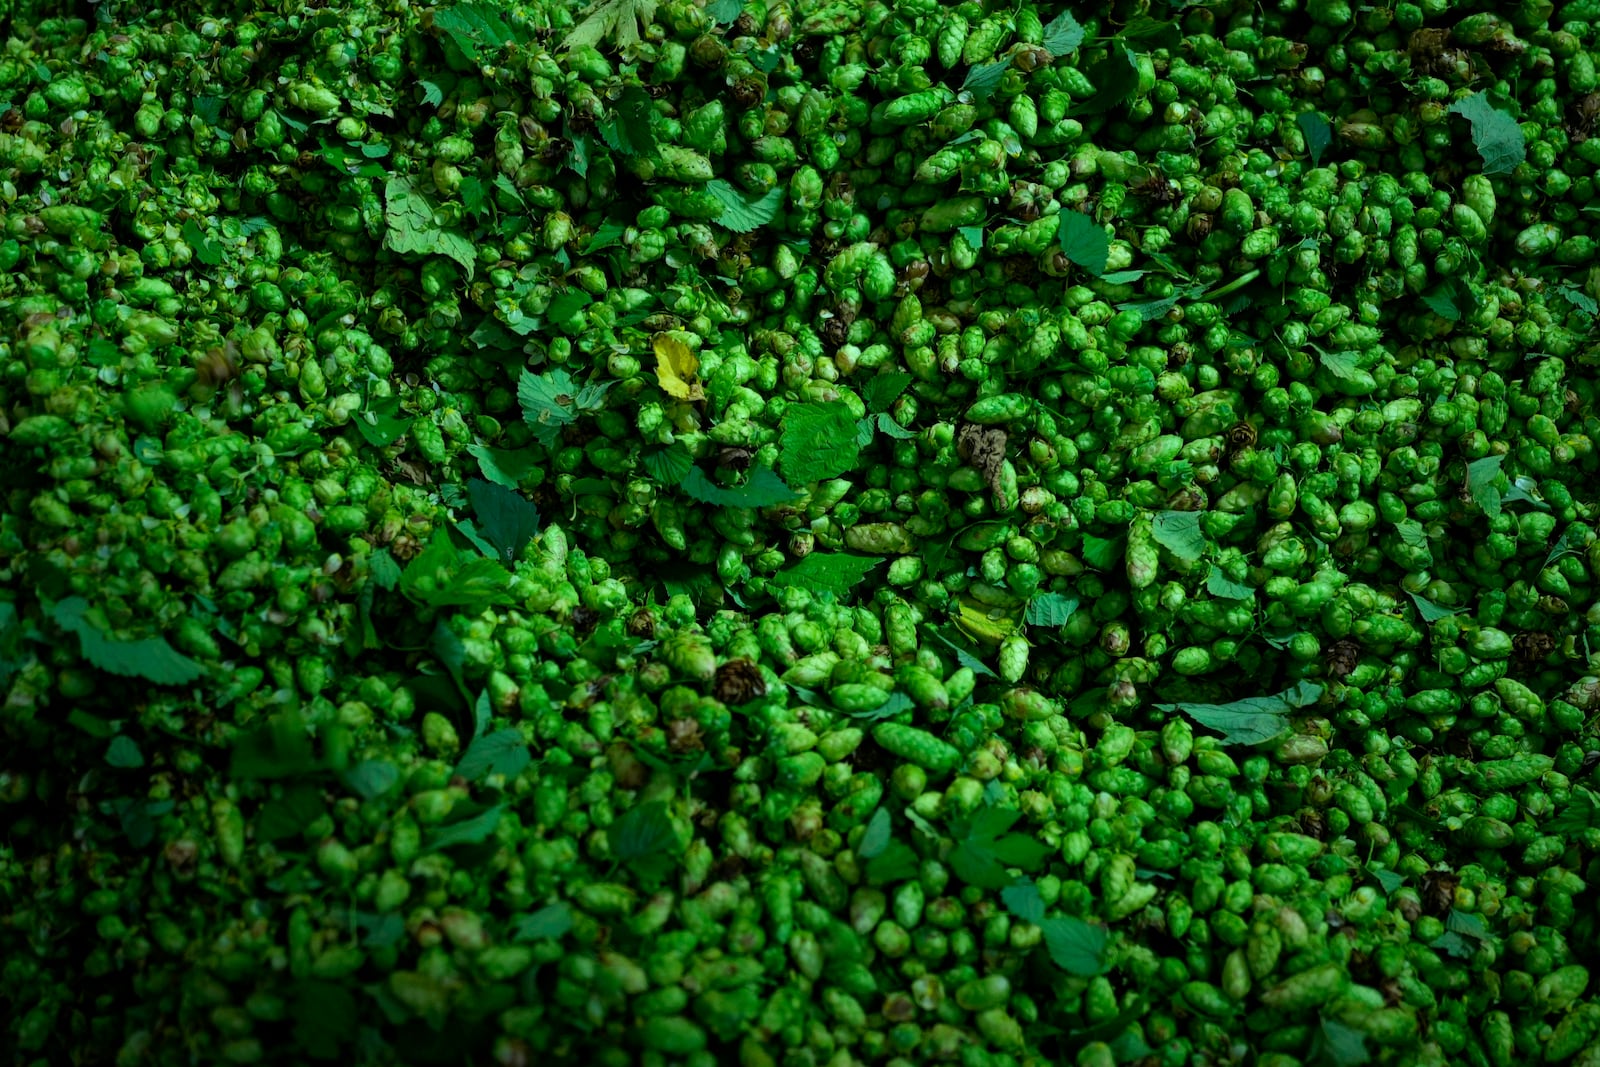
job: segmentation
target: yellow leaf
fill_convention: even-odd
[[[659,334],[654,340],[653,349],[657,359],[657,375],[662,389],[670,396],[683,400],[704,400],[704,394],[700,382],[695,378],[699,365],[699,360],[686,344],[665,334]]]

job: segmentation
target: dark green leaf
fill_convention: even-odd
[[[509,591],[510,573],[498,562],[478,556],[465,556],[452,545],[445,528],[437,528],[424,551],[410,561],[401,576],[400,591],[415,601],[435,607],[461,606],[478,610],[491,605],[509,603],[511,599]],[[431,579],[431,588],[419,584],[424,577]]]
[[[184,224],[181,232],[184,239],[192,248],[196,259],[204,265],[215,266],[221,263],[223,258],[220,243],[206,235],[192,219]]]
[[[785,194],[783,188],[776,187],[759,196],[743,193],[722,179],[715,179],[705,184],[705,189],[722,204],[723,210],[716,220],[718,224],[737,233],[745,233],[753,231],[772,222],[782,206]]]
[[[1133,301],[1116,304],[1118,310],[1133,310],[1140,314],[1142,321],[1147,322],[1154,321],[1163,317],[1177,305],[1181,297],[1176,294],[1170,296],[1146,301]]]
[[[1053,962],[1067,973],[1080,977],[1093,977],[1104,972],[1107,965],[1106,955],[1109,936],[1106,928],[1069,916],[1050,916],[1040,923],[1047,949]]]
[[[870,427],[877,426],[878,433],[902,442],[917,437],[917,430],[908,430],[898,422],[894,421],[894,417],[887,413],[869,414],[866,419],[862,419],[869,427],[869,436],[866,441],[870,443]],[[862,448],[866,448],[866,443],[862,443]]]
[[[482,215],[488,202],[488,187],[479,179],[475,176],[468,176],[462,180],[459,193],[464,208],[473,215]]]
[[[896,689],[883,704],[869,711],[850,712],[851,718],[861,722],[875,722],[890,718],[910,710],[915,706],[909,695]]]
[[[391,762],[380,760],[365,760],[356,764],[343,774],[342,779],[347,788],[363,799],[370,800],[385,794],[397,784],[400,776],[398,768]]]
[[[255,819],[255,835],[258,840],[270,842],[298,835],[322,816],[326,809],[320,789],[308,783],[298,783],[285,788],[280,796],[264,804]]]
[[[351,917],[352,924],[358,929],[366,932],[362,940],[362,946],[368,948],[381,948],[396,944],[404,937],[406,932],[404,917],[396,912],[379,915],[356,913]]]
[[[123,832],[133,847],[142,849],[151,843],[157,830],[156,820],[172,811],[175,805],[171,800],[153,801],[125,798],[116,798],[101,809],[115,812]]]
[[[1532,494],[1538,488],[1537,482],[1525,476],[1520,476],[1508,485],[1502,497],[1502,503],[1525,503],[1539,510],[1549,510],[1549,505]]]
[[[792,485],[805,485],[835,477],[852,469],[859,458],[859,448],[855,441],[855,418],[844,400],[790,404],[783,414],[779,462],[786,481]]]
[[[1580,554],[1586,548],[1582,527],[1574,525],[1566,528],[1561,536],[1553,546],[1540,568],[1548,567],[1558,560],[1567,556]]]
[[[280,778],[306,773],[319,769],[321,764],[317,757],[303,717],[294,709],[272,717],[265,724],[238,737],[232,750],[230,774],[236,778]]]
[[[1025,614],[1025,622],[1029,625],[1057,628],[1065,625],[1078,610],[1080,603],[1077,598],[1057,593],[1040,593],[1029,599]]]
[[[993,96],[1010,66],[1010,59],[1006,58],[971,67],[961,86],[961,91],[971,93],[974,101],[981,102]]]
[[[1061,250],[1068,260],[1082,267],[1091,274],[1098,276],[1104,272],[1109,254],[1110,240],[1103,226],[1096,223],[1085,213],[1069,210],[1061,212],[1059,227],[1057,232]]]
[[[1289,729],[1288,714],[1295,709],[1315,702],[1321,694],[1321,687],[1301,681],[1292,689],[1274,696],[1246,698],[1225,704],[1183,703],[1156,705],[1162,711],[1181,711],[1203,727],[1223,733],[1223,744],[1256,745],[1275,739]]]
[[[563,901],[549,905],[532,914],[516,920],[512,928],[511,937],[514,942],[521,942],[559,938],[572,929],[573,925],[571,910]]]
[[[1105,571],[1114,569],[1122,559],[1125,542],[1125,534],[1110,538],[1102,538],[1092,535],[1084,534],[1081,555],[1084,563],[1093,569]]]
[[[69,713],[66,720],[68,724],[82,730],[91,736],[105,740],[109,739],[116,735],[116,726],[79,708],[74,708]]]
[[[119,676],[141,678],[157,685],[183,685],[203,677],[206,672],[203,666],[174,650],[163,637],[155,637],[126,641],[108,639],[85,616],[89,609],[87,601],[80,597],[69,597],[57,603],[53,616],[58,626],[78,637],[82,655],[96,669]]]
[[[530,451],[503,450],[492,448],[480,442],[467,447],[467,452],[477,460],[480,472],[487,481],[507,489],[514,490],[518,488],[523,477],[538,465]]]
[[[615,114],[600,126],[602,135],[612,149],[625,155],[643,157],[655,154],[658,143],[652,120],[655,112],[653,102],[644,88],[636,84],[625,87],[618,100]]]
[[[474,705],[474,728],[472,737],[474,741],[483,736],[488,728],[492,723],[493,711],[489,690],[485,688],[480,692]]]
[[[454,773],[472,783],[487,774],[503,775],[508,780],[514,778],[530,765],[532,757],[526,740],[519,729],[509,728],[475,739],[463,755]]]
[[[968,822],[957,821],[954,825],[957,834],[972,840],[991,844],[1021,819],[1022,814],[1018,809],[993,806],[987,806],[979,810]]]
[[[826,592],[841,600],[850,590],[863,581],[867,573],[884,561],[881,557],[859,556],[841,552],[812,552],[796,564],[775,573],[769,580],[769,584],[779,587],[793,586],[807,589],[814,594]]]
[[[1566,837],[1576,837],[1600,823],[1596,816],[1600,811],[1600,794],[1583,786],[1573,791],[1569,801],[1559,813],[1544,824],[1543,831],[1555,835]]]
[[[1497,518],[1501,512],[1502,498],[1499,486],[1504,483],[1501,468],[1506,456],[1497,454],[1483,457],[1467,464],[1467,488],[1473,500],[1491,520]]]
[[[1366,1035],[1361,1031],[1329,1018],[1324,1017],[1321,1021],[1321,1027],[1315,1047],[1320,1056],[1321,1061],[1329,1067],[1358,1067],[1369,1062],[1371,1058],[1365,1044]]]
[[[1026,922],[1039,925],[1045,917],[1045,904],[1036,885],[1030,879],[1020,878],[1001,891],[1002,902],[1011,913]]]
[[[428,648],[445,668],[464,701],[470,706],[473,698],[465,686],[463,675],[466,653],[464,641],[449,625],[445,618],[440,618],[436,622],[430,638]]]
[[[623,237],[627,230],[627,224],[619,220],[607,219],[598,226],[583,250],[583,255],[591,255],[598,251],[621,243]]]
[[[1084,38],[1084,30],[1071,13],[1064,11],[1045,26],[1041,46],[1053,57],[1063,57],[1076,50],[1081,44]]]
[[[1303,111],[1296,116],[1296,122],[1305,139],[1308,153],[1314,167],[1319,167],[1322,156],[1333,140],[1333,133],[1330,123],[1317,111]]]
[[[499,550],[478,532],[475,523],[471,520],[461,520],[454,524],[455,529],[470,543],[487,558],[494,559],[500,559]]]
[[[1252,598],[1255,592],[1254,587],[1232,580],[1218,567],[1212,566],[1207,576],[1207,590],[1211,595],[1225,599],[1243,600]]]
[[[1556,293],[1580,310],[1590,315],[1600,314],[1600,304],[1592,297],[1582,290],[1570,284],[1561,284],[1554,287]]]
[[[1201,529],[1201,515],[1197,511],[1158,511],[1153,518],[1152,531],[1155,540],[1181,561],[1194,562],[1202,558],[1206,547],[1206,541]]]
[[[1001,862],[995,855],[990,845],[964,840],[958,843],[949,860],[951,871],[967,885],[996,890],[1003,889],[1011,880]]]
[[[685,492],[694,499],[720,507],[753,508],[765,508],[799,499],[802,494],[795,492],[769,467],[759,467],[752,472],[744,485],[731,489],[717,486],[697,467],[693,467],[680,483]]]
[[[385,186],[386,247],[400,253],[441,254],[453,259],[463,268],[470,282],[474,276],[476,265],[475,249],[467,238],[456,232],[443,230],[436,222],[436,210],[409,176],[392,175]]]
[[[341,1057],[341,1047],[356,1038],[358,1011],[354,996],[345,985],[329,981],[307,980],[300,983],[291,1013],[294,1023],[295,1046],[315,1060],[335,1060]]]
[[[437,828],[428,836],[423,852],[428,854],[463,845],[481,844],[493,835],[499,824],[503,810],[502,805],[492,807],[466,819]]]
[[[891,841],[883,852],[869,860],[866,866],[866,875],[870,882],[876,885],[883,885],[915,878],[919,872],[920,860],[915,850],[903,842]]]
[[[671,445],[646,452],[641,455],[641,461],[645,469],[651,476],[664,485],[676,485],[681,483],[694,466],[693,459],[686,447],[680,442],[675,442]]]
[[[482,479],[470,479],[467,488],[477,520],[476,524],[483,537],[498,549],[501,558],[510,563],[520,556],[540,530],[540,517],[538,508],[515,491]]]
[[[1349,380],[1359,377],[1361,369],[1359,359],[1359,353],[1352,351],[1329,352],[1321,351],[1319,357],[1320,364],[1338,379]]]
[[[877,374],[868,380],[861,393],[868,411],[873,413],[886,412],[912,382],[914,376],[904,371],[890,371]]]
[[[1453,957],[1460,959],[1470,959],[1474,952],[1473,947],[1458,933],[1447,930],[1444,934],[1428,943],[1429,947],[1442,951]]]
[[[706,14],[720,25],[729,25],[737,20],[743,9],[743,0],[713,0],[705,8]]]
[[[1368,875],[1375,879],[1386,894],[1391,894],[1403,886],[1405,881],[1404,877],[1390,870],[1368,866],[1364,869]]]
[[[351,421],[363,438],[375,448],[387,447],[406,433],[412,420],[399,418],[401,399],[397,395],[370,400],[364,411],[354,417]]]
[[[1037,839],[1020,833],[1007,835],[993,844],[993,853],[998,860],[1009,867],[1016,867],[1028,870],[1036,869],[1054,850]]]
[[[492,52],[509,43],[526,41],[521,33],[502,19],[500,5],[488,3],[467,2],[433,9],[432,20],[435,28],[448,35],[467,59],[476,65],[486,62],[489,57],[485,52]]]
[[[380,548],[368,555],[368,572],[373,582],[380,588],[386,591],[392,591],[399,583],[402,573],[401,569],[387,548]]]
[[[1130,98],[1137,90],[1139,82],[1138,60],[1135,54],[1122,41],[1114,41],[1106,58],[1096,63],[1089,73],[1089,79],[1096,90],[1095,96],[1073,110],[1080,114],[1095,114],[1112,110]]]
[[[891,841],[891,818],[887,808],[879,807],[869,821],[856,853],[860,858],[870,860],[883,853]]]
[[[118,735],[111,740],[105,758],[108,765],[120,769],[131,769],[143,766],[145,761],[137,743],[125,735]]]
[[[613,859],[630,866],[644,878],[661,877],[670,866],[670,860],[681,848],[665,802],[657,800],[644,803],[629,809],[607,828]]]
[[[1451,908],[1446,917],[1445,925],[1447,930],[1472,938],[1480,942],[1492,941],[1492,935],[1481,917],[1474,913],[1463,911],[1458,908]]]
[[[926,633],[950,648],[955,652],[959,666],[967,667],[980,676],[998,678],[997,674],[978,657],[963,638],[958,642],[951,634],[930,629]]]
[[[1481,90],[1468,97],[1451,103],[1448,110],[1470,122],[1473,142],[1483,162],[1483,174],[1488,175],[1508,174],[1526,159],[1525,137],[1519,124],[1511,115],[1492,106],[1485,92]]]
[[[1402,542],[1409,547],[1428,549],[1428,539],[1424,528],[1420,522],[1410,519],[1404,519],[1395,523],[1396,530]]]
[[[1183,32],[1174,19],[1157,19],[1147,14],[1141,14],[1133,17],[1122,30],[1119,36],[1125,40],[1138,42],[1148,46],[1147,50],[1155,48],[1177,49],[1183,44]]]
[[[1420,302],[1435,314],[1449,321],[1457,321],[1480,306],[1481,300],[1465,281],[1459,278],[1452,278],[1420,296]]]
[[[1445,608],[1426,600],[1416,593],[1409,593],[1417,608],[1419,614],[1424,622],[1431,623],[1462,612],[1463,608]]]

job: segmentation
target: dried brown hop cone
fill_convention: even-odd
[[[766,683],[757,664],[748,658],[736,658],[724,662],[716,672],[713,688],[714,697],[725,704],[734,705],[743,704],[765,695],[767,691]]]
[[[967,422],[959,428],[957,435],[958,453],[965,462],[978,471],[992,487],[1005,459],[1007,436],[1003,430]]]
[[[1343,639],[1336,642],[1327,650],[1327,671],[1331,678],[1342,679],[1350,674],[1359,663],[1361,652],[1360,645],[1350,639]]]
[[[654,638],[657,624],[655,613],[646,608],[640,608],[630,615],[627,622],[627,631],[630,636],[647,640]]]

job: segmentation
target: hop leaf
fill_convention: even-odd
[[[564,40],[561,47],[565,51],[586,47],[596,47],[611,34],[619,50],[639,43],[643,29],[651,24],[657,5],[656,0],[603,0]]]
[[[1484,90],[1450,104],[1448,111],[1467,119],[1471,126],[1473,142],[1483,162],[1483,174],[1488,175],[1507,174],[1526,159],[1526,143],[1522,129],[1511,115],[1490,105]]]
[[[699,366],[698,358],[685,343],[667,334],[658,334],[653,343],[653,350],[657,360],[657,373],[659,382],[664,392],[679,400],[697,401],[705,399],[703,389],[696,376]]]

